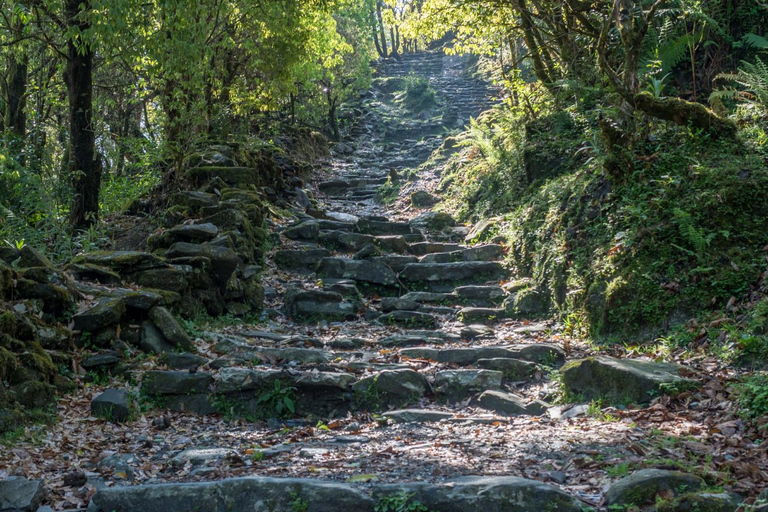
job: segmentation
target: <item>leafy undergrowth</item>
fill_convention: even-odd
[[[744,132],[738,141],[712,140],[705,134],[678,128],[656,128],[630,155],[635,167],[623,176],[609,176],[601,169],[605,156],[596,120],[574,108],[543,116],[527,124],[513,114],[499,113],[475,124],[463,135],[465,148],[444,165],[443,190],[448,198],[443,206],[468,221],[498,215],[501,221],[485,233],[485,239],[502,233],[507,239],[509,261],[519,277],[531,279],[526,285],[544,299],[532,314],[576,314],[592,336],[648,339],[695,318],[711,321],[726,314],[736,303],[747,306],[765,268],[768,210],[768,171],[764,133]]]

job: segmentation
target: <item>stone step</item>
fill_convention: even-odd
[[[471,283],[478,284],[501,279],[506,275],[506,271],[500,263],[496,262],[468,261],[467,262],[445,263],[414,263],[406,265],[399,275],[400,280],[406,283],[426,283],[433,291],[443,291],[452,290],[457,286]]]
[[[500,245],[485,245],[483,246],[478,246],[467,249],[459,250],[448,252],[440,252],[428,254],[419,259],[421,263],[445,263],[465,261],[495,261],[499,259],[503,256],[503,247]]]
[[[269,509],[283,511],[296,510],[296,502],[302,503],[302,510],[316,512],[372,512],[384,498],[405,495],[429,509],[447,512],[459,512],[471,510],[534,512],[553,510],[560,512],[581,512],[583,503],[553,485],[513,476],[481,477],[463,477],[447,483],[418,482],[414,483],[359,485],[326,480],[251,476],[207,482],[182,483],[105,487],[97,491],[91,500],[88,512],[134,512],[140,510],[150,512],[179,510],[215,512],[253,512],[255,503],[269,503]]]
[[[400,350],[399,355],[413,359],[426,359],[442,363],[450,363],[463,366],[476,365],[478,361],[488,359],[516,359],[535,363],[556,365],[564,363],[565,357],[564,351],[555,344],[518,344],[503,346],[488,346],[469,348],[453,348],[447,349],[425,348],[408,348]]]

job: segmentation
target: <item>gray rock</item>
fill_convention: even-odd
[[[306,290],[290,289],[286,292],[284,300],[286,313],[295,319],[310,321],[326,320],[331,321],[351,320],[357,317],[362,305],[356,301],[346,301],[342,295],[336,292],[316,290]]]
[[[437,422],[448,419],[453,418],[455,414],[439,411],[415,409],[405,409],[401,410],[398,410],[386,412],[382,415],[396,423],[426,423]]]
[[[73,264],[90,264],[108,268],[113,270],[121,275],[125,275],[148,269],[155,268],[164,267],[166,264],[163,259],[151,253],[136,251],[109,251],[107,252],[97,252],[80,255],[73,259]]]
[[[175,347],[164,337],[162,333],[151,321],[148,320],[143,322],[142,321],[140,333],[140,346],[143,351],[157,354],[160,354],[174,350]]]
[[[389,236],[380,236],[375,238],[374,244],[383,251],[397,253],[407,253],[409,249],[409,246],[405,239],[402,235],[391,235]]]
[[[386,313],[397,310],[417,310],[421,305],[417,302],[401,298],[395,297],[385,297],[381,299],[381,310]]]
[[[672,500],[665,501],[657,506],[658,512],[736,512],[742,504],[743,498],[737,494],[724,492],[718,493],[699,492],[697,493],[688,493]],[[750,512],[761,512],[761,508],[759,504],[757,507],[749,507]]]
[[[444,512],[465,512],[472,511],[495,512],[541,512],[546,511],[569,512],[583,512],[583,503],[554,486],[537,481],[512,476],[496,477],[481,477],[472,476],[456,478],[441,484],[418,483],[382,485],[374,487],[373,496],[377,499],[402,493],[413,494],[412,500],[420,502],[429,509]]]
[[[563,383],[570,392],[587,400],[596,399],[605,399],[614,402],[623,402],[648,403],[654,394],[673,386],[679,389],[695,387],[699,384],[694,380],[680,377],[679,372],[685,368],[675,364],[625,359],[617,359],[605,356],[599,356],[570,362],[562,368]]]
[[[171,345],[180,347],[181,349],[195,352],[196,348],[192,340],[170,311],[161,306],[157,306],[149,311],[149,317],[157,328]]]
[[[237,367],[227,367],[220,370],[216,384],[216,393],[221,394],[233,393],[259,389],[273,386],[275,381],[285,376],[281,370],[273,369],[267,369],[259,370]]]
[[[306,249],[304,250],[281,250],[276,252],[273,258],[279,269],[315,269],[320,260],[331,255],[330,251],[323,249]]]
[[[476,281],[485,281],[502,277],[505,272],[503,267],[497,262],[460,262],[456,263],[438,263],[426,264],[416,263],[406,265],[399,276],[402,280],[411,282],[428,281],[443,281],[447,282],[472,280]]]
[[[95,371],[97,372],[112,369],[120,363],[120,359],[116,352],[112,353],[102,353],[93,355],[88,357],[81,362],[81,366],[87,371]]]
[[[443,212],[429,212],[422,214],[410,221],[410,226],[414,228],[438,231],[455,226],[456,222],[451,215]]]
[[[202,257],[207,258],[211,261],[210,268],[210,274],[213,278],[215,283],[220,286],[224,286],[241,263],[241,261],[237,254],[232,249],[215,245],[211,243],[201,244],[194,244],[183,242],[179,242],[172,245],[168,250],[167,257],[172,258],[183,258]]]
[[[294,226],[288,228],[283,233],[286,237],[295,240],[313,240],[317,239],[320,232],[320,224],[316,221],[312,220],[310,221],[306,221]]]
[[[412,206],[419,208],[424,207],[428,207],[432,206],[437,203],[439,199],[431,194],[424,190],[420,190],[411,194],[410,199]]]
[[[341,372],[312,372],[302,374],[298,376],[293,376],[293,381],[297,388],[332,389],[348,390],[356,380],[355,376],[349,373]]]
[[[174,456],[169,462],[170,466],[181,467],[188,463],[194,466],[219,465],[241,460],[236,450],[227,448],[213,447],[211,448],[192,448],[186,449]]]
[[[458,317],[462,323],[470,324],[475,323],[479,324],[488,323],[493,323],[506,317],[506,311],[502,308],[486,308],[469,307],[459,310]]]
[[[372,261],[362,260],[352,260],[341,258],[323,258],[318,265],[318,272],[321,276],[332,278],[352,279],[356,281],[391,286],[397,284],[397,277],[391,269],[380,263]]]
[[[388,348],[411,347],[437,343],[441,344],[445,342],[438,338],[429,338],[425,336],[409,334],[407,335],[394,335],[383,338],[378,341],[378,343],[381,347]]]
[[[437,319],[433,316],[429,314],[413,311],[402,311],[398,310],[383,315],[377,318],[377,322],[383,325],[396,325],[413,328],[434,328],[437,324]]]
[[[145,373],[142,382],[142,393],[149,395],[182,395],[198,393],[206,393],[214,380],[211,374],[203,372],[190,373],[187,371],[162,371],[156,370]]]
[[[476,246],[462,251],[461,256],[464,261],[492,261],[500,259],[503,257],[503,246],[496,244]]]
[[[185,395],[165,395],[163,398],[164,408],[172,411],[187,412],[202,415],[212,414],[218,412],[211,395],[206,393],[193,393]]]
[[[21,268],[46,267],[53,267],[51,261],[41,252],[28,245],[24,245],[21,249],[19,253],[20,258],[17,265]]]
[[[400,350],[400,355],[408,358],[427,359],[442,363],[451,363],[461,365],[473,365],[480,359],[503,358],[515,358],[516,353],[504,347],[499,347],[489,346],[487,347],[464,348],[448,349],[422,348],[407,348]]]
[[[107,389],[92,400],[91,405],[91,411],[95,416],[102,417],[110,421],[121,423],[127,421],[130,416],[132,407],[130,395],[127,391],[116,389]]]
[[[150,236],[147,241],[148,247],[153,250],[159,248],[169,247],[175,243],[180,242],[201,243],[210,241],[217,237],[219,233],[219,228],[213,224],[209,223],[202,223],[200,224],[185,224],[177,226],[158,234]]]
[[[72,319],[74,323],[74,329],[79,331],[92,333],[113,325],[119,322],[126,310],[126,304],[122,299],[116,298],[105,298],[97,301],[96,303],[85,310],[75,315]]]
[[[352,385],[357,397],[358,406],[377,409],[386,404],[405,405],[420,398],[430,390],[429,383],[423,375],[413,370],[386,370],[361,380]]]
[[[639,506],[653,502],[659,491],[671,491],[677,495],[694,491],[704,486],[704,482],[700,477],[682,472],[656,469],[643,469],[623,478],[612,485],[606,493],[605,498],[607,505],[634,505]]]
[[[549,343],[535,343],[531,344],[516,344],[507,347],[513,355],[510,357],[540,364],[547,366],[559,366],[563,364],[565,360],[565,353],[563,349],[556,345]]]
[[[480,368],[501,371],[506,379],[513,380],[523,380],[529,378],[535,371],[537,367],[535,363],[512,358],[491,358],[487,359],[480,359],[475,362],[476,366]]]
[[[449,303],[447,302],[457,299],[452,293],[447,293],[419,292],[415,291],[413,292],[409,292],[399,298],[403,300],[411,301],[421,303]]]
[[[0,511],[5,512],[35,512],[38,508],[45,496],[45,491],[42,480],[29,480],[22,478],[12,478],[0,480]]]
[[[318,238],[318,243],[329,248],[350,251],[358,251],[369,244],[373,244],[375,239],[373,236],[336,230],[321,232]]]
[[[202,366],[208,363],[208,359],[204,357],[195,354],[185,353],[165,352],[160,357],[160,362],[172,369],[182,370]]]
[[[371,512],[375,504],[374,500],[362,491],[341,483],[305,479],[250,477],[211,482],[117,487],[103,489],[97,492],[92,499],[88,512],[155,512],[186,511],[225,512],[292,511],[297,497],[301,498],[311,512]]]
[[[407,223],[392,222],[364,219],[360,219],[357,225],[360,232],[366,234],[377,236],[390,235],[398,235],[409,234],[413,232],[411,226]]]
[[[465,237],[465,242],[470,243],[476,241],[482,241],[487,239],[491,234],[498,223],[499,219],[495,218],[487,219],[481,221],[473,227]]]
[[[482,391],[500,389],[503,378],[503,373],[491,370],[479,370],[463,369],[461,370],[448,370],[438,371],[435,375],[434,386],[437,393],[449,401],[457,401]]]
[[[411,263],[417,263],[418,259],[413,256],[387,255],[370,258],[372,262],[384,264],[394,272],[401,272],[405,267],[407,265]]]
[[[463,286],[455,289],[454,293],[460,300],[475,300],[500,301],[505,295],[504,290],[498,286]]]
[[[476,404],[477,406],[500,414],[511,415],[540,415],[545,413],[548,405],[540,401],[536,401],[529,403],[522,397],[514,394],[500,391],[490,390],[482,393],[478,398]]]
[[[410,245],[409,249],[412,254],[419,256],[434,253],[443,253],[459,250],[463,247],[457,244],[453,244],[436,242],[417,242]]]
[[[461,338],[465,340],[472,340],[482,338],[490,338],[494,337],[495,333],[493,329],[485,325],[479,324],[474,324],[463,327],[460,332]]]

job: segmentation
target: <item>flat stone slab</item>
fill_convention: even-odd
[[[464,477],[437,484],[419,483],[373,485],[368,493],[354,485],[328,481],[306,479],[257,477],[237,478],[211,482],[164,484],[160,485],[122,486],[101,489],[93,496],[88,512],[158,512],[203,510],[207,512],[249,512],[292,511],[298,497],[313,512],[372,512],[382,498],[413,493],[413,500],[418,501],[431,510],[443,512],[463,512],[479,510],[486,512],[540,512],[550,510],[561,512],[581,512],[583,503],[552,485],[517,477]]]
[[[596,356],[567,363],[562,369],[563,383],[570,392],[587,400],[598,399],[605,399],[616,402],[648,403],[655,394],[672,388],[681,390],[699,386],[698,381],[682,377],[678,374],[686,367],[674,364],[640,360],[620,359],[604,356]]]
[[[433,316],[429,314],[413,311],[407,311],[397,310],[378,317],[377,322],[383,325],[396,325],[413,328],[417,327],[424,328],[434,328],[437,324],[437,319]]]
[[[455,417],[454,414],[446,412],[429,410],[415,409],[405,409],[401,410],[389,411],[382,415],[396,423],[426,423],[437,422]]]
[[[324,258],[319,263],[317,269],[320,276],[332,278],[351,279],[356,281],[389,286],[397,284],[397,277],[393,271],[384,264],[371,261],[361,260],[353,260],[341,258]]]
[[[455,263],[414,263],[406,265],[399,276],[403,281],[414,282],[425,281],[429,282],[440,281],[450,282],[454,281],[479,280],[485,281],[498,278],[504,275],[505,271],[501,264],[496,262],[459,262]]]
[[[168,463],[172,466],[183,466],[188,463],[194,466],[214,465],[228,462],[239,458],[238,454],[235,450],[228,448],[212,447],[210,448],[192,448],[184,450],[172,458]]]

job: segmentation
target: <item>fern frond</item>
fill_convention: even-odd
[[[753,33],[749,33],[742,37],[742,43],[746,46],[760,50],[768,50],[768,39],[762,36]]]

